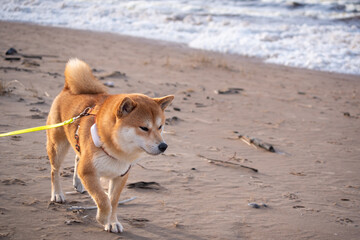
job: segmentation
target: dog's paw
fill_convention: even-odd
[[[116,221],[116,222],[109,223],[104,226],[104,230],[108,232],[117,233],[122,233],[123,231],[123,227],[120,222]]]
[[[77,192],[82,193],[86,192],[86,190],[82,184],[80,180],[81,179],[77,179],[77,181],[74,180],[73,183],[73,185],[75,189]]]
[[[66,202],[65,201],[65,197],[63,193],[55,194],[56,193],[52,194],[51,198],[51,202],[62,203]]]

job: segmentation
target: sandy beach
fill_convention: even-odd
[[[128,188],[124,190],[120,200],[137,197],[134,201],[119,206],[118,217],[125,230],[122,234],[106,233],[95,219],[96,210],[67,210],[72,206],[94,206],[88,194],[73,194],[72,178],[74,153],[71,149],[65,160],[62,181],[63,190],[69,193],[65,204],[50,204],[50,166],[45,147],[46,137],[45,131],[0,138],[0,239],[138,239],[359,239],[360,232],[360,76],[330,73],[266,64],[257,59],[195,50],[182,45],[111,34],[0,21],[0,91],[0,132],[4,132],[44,125],[52,102],[63,86],[65,64],[71,58],[76,57],[85,61],[93,68],[94,74],[105,83],[115,85],[108,89],[110,93],[142,93],[155,97],[171,94],[175,95],[175,100],[166,112],[167,122],[164,136],[169,146],[165,154],[153,157],[145,155],[131,171],[128,183],[143,182],[157,182],[151,189]],[[272,145],[276,152],[270,152],[245,141],[240,135],[255,138]],[[11,61],[5,59],[5,52],[12,47],[22,54]],[[257,172],[241,166],[253,167]]]

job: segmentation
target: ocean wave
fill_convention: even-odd
[[[46,25],[110,32],[147,38],[183,43],[191,47],[208,50],[263,58],[266,62],[325,71],[353,74],[360,75],[360,1],[344,0],[340,1],[330,0],[306,0],[296,1],[274,0],[251,1],[221,0],[197,0],[193,1],[187,0],[178,1],[162,0],[139,1],[117,0],[91,1],[77,0],[70,1],[47,0],[3,0],[0,9],[0,20],[29,22]]]

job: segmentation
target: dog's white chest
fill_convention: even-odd
[[[132,165],[130,161],[122,160],[118,160],[110,157],[106,154],[104,153],[100,153],[96,155],[95,156],[93,160],[94,165],[99,176],[100,177],[110,178],[110,179],[123,175],[128,171],[131,166]]]

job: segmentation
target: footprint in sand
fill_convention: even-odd
[[[7,179],[0,181],[5,185],[26,185],[26,183],[22,180],[15,178],[13,179]]]

